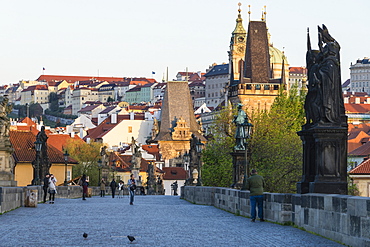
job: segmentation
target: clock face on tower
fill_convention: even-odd
[[[244,37],[243,36],[239,36],[238,39],[239,42],[243,42],[244,41]]]
[[[238,53],[243,53],[244,52],[244,48],[241,46],[240,45],[237,49]]]

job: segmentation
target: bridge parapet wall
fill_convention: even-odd
[[[28,186],[26,187],[0,187],[0,213],[2,213],[15,209],[19,207],[25,206],[26,192],[28,190],[37,190],[38,202],[42,202],[43,198],[43,191],[42,186]],[[82,186],[57,186],[57,194],[54,196],[57,198],[77,198],[82,197]],[[93,196],[100,194],[100,187],[89,187],[92,191]]]
[[[283,224],[292,222],[299,227],[303,227],[307,230],[351,246],[370,246],[370,198],[335,194],[295,194],[273,193],[264,193],[264,216],[267,220]],[[250,208],[249,191],[242,191],[229,188],[186,186],[181,188],[181,197],[186,200],[196,204],[209,205],[225,210],[232,213],[250,217]]]

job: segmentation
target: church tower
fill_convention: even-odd
[[[248,27],[248,31],[245,42],[245,51],[243,55],[244,60],[242,59],[238,68],[234,65],[229,67],[233,70],[235,67],[238,71],[230,71],[230,83],[228,89],[228,97],[232,104],[241,103],[250,115],[253,111],[269,110],[275,99],[278,95],[281,88],[285,88],[286,77],[287,73],[285,73],[289,65],[287,64],[285,55],[280,52],[282,55],[281,62],[277,59],[280,54],[276,52],[279,49],[274,48],[269,38],[270,38],[266,24],[266,9],[262,13],[261,21],[249,21]],[[234,63],[233,50],[230,48],[230,62]],[[237,60],[239,55],[235,56]],[[233,34],[232,42],[234,37],[234,32]],[[250,15],[250,11],[247,13]],[[240,16],[240,7],[239,14]]]
[[[242,66],[243,61],[245,53],[246,41],[246,32],[243,26],[243,20],[241,16],[241,3],[238,3],[239,7],[238,12],[239,12],[238,17],[236,20],[236,26],[233,32],[232,33],[231,42],[230,40],[229,62],[230,66],[229,67],[229,74],[233,73],[234,74],[230,77],[235,80],[239,80],[240,70]]]
[[[165,160],[165,166],[167,167],[176,166],[176,159],[180,157],[190,150],[190,141],[193,135],[202,142],[205,144],[206,140],[201,133],[200,127],[195,118],[192,102],[188,85],[188,82],[184,81],[168,81],[167,84],[162,105],[161,117],[161,121],[158,134],[155,138],[154,141],[159,143],[159,150],[163,160]]]

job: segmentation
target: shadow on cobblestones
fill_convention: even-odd
[[[121,199],[108,197],[103,198],[99,197],[88,198],[84,201],[80,199],[56,199],[55,204],[39,204],[37,208],[20,208],[0,216],[0,246],[179,246],[183,247],[202,246],[307,246],[343,246],[332,241],[308,233],[295,228],[264,222],[251,223],[250,219],[234,215],[210,206],[195,205],[173,196],[136,196],[134,205],[129,205],[129,200],[127,196]],[[133,235],[137,240],[130,244],[127,235]],[[82,237],[84,232],[88,233],[87,240]]]

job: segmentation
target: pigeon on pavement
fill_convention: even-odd
[[[84,240],[85,239],[89,236],[88,235],[87,233],[83,233]]]
[[[127,237],[131,243],[135,240],[135,237],[128,235]]]

